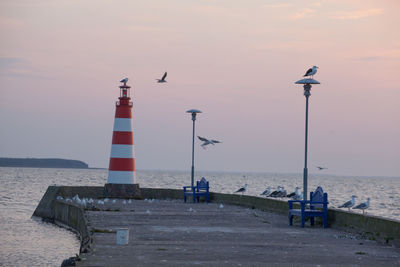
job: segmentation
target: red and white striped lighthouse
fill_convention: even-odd
[[[107,183],[110,184],[136,184],[135,167],[135,161],[133,137],[132,126],[132,104],[130,96],[130,86],[127,85],[128,77],[120,81],[124,84],[120,86],[120,94],[119,101],[116,102],[116,109],[113,132],[112,143],[109,166],[108,178]]]

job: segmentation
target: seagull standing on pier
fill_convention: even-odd
[[[289,198],[291,198],[298,195],[299,191],[298,193],[299,187],[296,187],[294,192],[291,193],[286,196]]]
[[[301,192],[300,192],[296,195],[291,198],[294,200],[302,200],[303,198],[303,193],[305,191],[303,191]]]
[[[303,77],[311,76],[311,80],[313,78],[313,74],[314,76],[317,72],[318,67],[316,66],[311,67],[313,68],[308,69]]]
[[[283,185],[280,189],[280,191],[276,197],[286,197],[287,196],[287,192],[284,188],[284,187]]]
[[[215,140],[208,139],[203,137],[198,136],[198,138],[204,143],[200,145],[202,146],[201,147],[204,149],[206,149],[206,146],[210,144],[215,145],[217,143],[222,143],[222,142]]]
[[[157,83],[164,83],[168,81],[165,80],[167,76],[167,72],[165,72],[161,79],[156,79],[157,81]]]
[[[367,198],[367,201],[363,203],[361,203],[358,205],[352,208],[355,209],[361,209],[363,211],[363,215],[366,208],[367,209],[368,209],[370,204],[370,198]]]
[[[352,200],[350,200],[339,206],[339,208],[348,208],[348,211],[350,211],[350,208],[354,206],[355,202],[355,198],[357,198],[357,196],[353,195],[351,199]]]
[[[277,186],[277,189],[270,194],[269,197],[278,197],[276,196],[280,193],[281,189],[281,186]]]
[[[246,191],[247,187],[247,184],[245,184],[245,185],[233,193],[242,193],[242,196],[245,191]]]
[[[261,194],[260,195],[268,196],[271,192],[271,188],[269,185],[266,190]]]

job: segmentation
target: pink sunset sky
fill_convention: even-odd
[[[163,169],[190,170],[192,122],[186,110],[195,108],[204,112],[198,116],[196,131],[198,135],[223,141],[205,150],[196,142],[196,170],[228,171],[302,172],[304,164],[304,135],[305,99],[302,86],[294,84],[313,64],[320,67],[314,78],[322,83],[311,89],[309,116],[309,172],[317,172],[315,165],[328,167],[327,173],[342,175],[371,175],[400,176],[400,15],[400,0],[256,1],[241,0],[201,1],[174,0],[144,1],[2,0],[0,4],[0,157],[57,157],[83,160],[93,167],[108,167],[116,99],[119,95],[119,80],[127,76],[132,87],[136,169]],[[167,84],[157,84],[155,79],[160,77],[168,70]]]

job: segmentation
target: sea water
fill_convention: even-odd
[[[79,252],[79,240],[75,234],[67,230],[31,217],[36,207],[49,185],[72,185],[103,186],[107,179],[107,170],[101,169],[67,169],[23,168],[0,168],[0,266],[60,266],[63,259],[73,256]],[[369,197],[371,198],[370,207],[366,213],[400,221],[400,177],[373,177],[339,176],[316,174],[309,174],[309,191],[321,186],[329,195],[330,207],[337,207],[350,199],[353,194],[358,196],[357,202],[364,202]],[[295,186],[302,187],[302,174],[266,173],[248,173],[196,172],[195,180],[199,180],[203,176],[210,181],[210,190],[214,192],[227,193],[232,193],[245,184],[248,184],[246,195],[259,196],[268,185],[273,189],[280,185],[285,187],[288,193],[294,191]],[[181,189],[185,185],[191,185],[190,171],[137,171],[137,181],[141,187]],[[351,210],[355,212],[361,211]]]

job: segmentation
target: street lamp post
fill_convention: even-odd
[[[203,113],[199,110],[193,109],[189,110],[188,109],[187,113],[191,113],[192,117],[193,125],[192,144],[192,158],[191,175],[191,185],[193,188],[194,184],[194,149],[195,131],[195,122],[197,113]]]
[[[304,91],[304,95],[306,98],[306,104],[305,125],[305,157],[304,161],[303,178],[303,200],[307,200],[307,195],[308,175],[307,161],[308,143],[308,109],[309,97],[311,94],[311,89],[312,85],[310,84],[320,84],[319,82],[311,78],[312,79],[308,78],[307,79],[303,79],[296,82],[296,84],[303,84]]]

